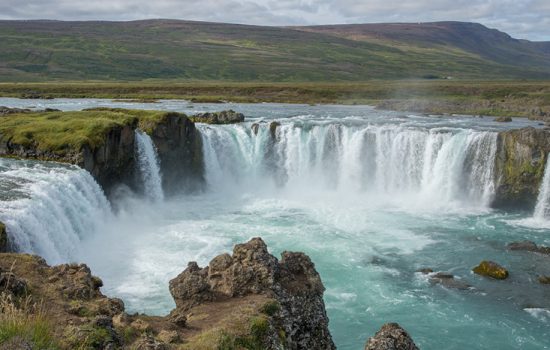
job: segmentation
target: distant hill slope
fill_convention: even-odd
[[[514,39],[504,33],[476,24],[453,22],[414,24],[376,24],[304,27],[270,27],[169,20],[147,20],[126,22],[0,21],[0,81],[91,80],[138,80],[154,78],[161,79],[256,81],[332,81],[380,79],[403,79],[429,77],[444,77],[492,79],[513,78],[541,79],[550,77],[550,44]]]

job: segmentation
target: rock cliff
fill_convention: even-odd
[[[496,196],[492,205],[497,208],[517,208],[530,209],[534,207],[542,179],[543,179],[547,158],[550,151],[550,130],[529,128],[525,128],[500,132],[497,139],[497,152],[495,166],[496,182]]]
[[[139,188],[137,181],[135,149],[135,129],[140,128],[149,134],[158,150],[163,176],[163,186],[167,192],[172,193],[182,189],[189,190],[200,188],[203,181],[202,147],[200,135],[194,124],[185,114],[172,112],[130,110],[111,108],[96,108],[78,112],[43,111],[34,113],[17,111],[3,117],[0,123],[0,156],[5,156],[64,162],[78,165],[90,172],[108,195],[117,186],[123,184],[135,189]]]
[[[163,179],[163,186],[165,193],[176,193],[181,190],[188,191],[196,190],[201,188],[204,182],[204,171],[202,151],[202,139],[199,132],[192,121],[184,115],[180,113],[168,113],[158,122],[151,128],[150,135],[157,149],[161,164]]]

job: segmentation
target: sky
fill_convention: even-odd
[[[262,25],[304,25],[393,22],[422,22],[450,20],[476,22],[506,32],[514,37],[532,40],[550,40],[550,0],[354,0],[201,0],[197,1],[185,0],[0,0],[0,19],[45,19],[68,20],[126,20],[162,18]]]

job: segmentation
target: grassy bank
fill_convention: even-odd
[[[145,130],[150,129],[153,125],[170,113],[165,112],[115,109],[95,109],[75,112],[57,112],[12,114],[0,118],[0,140],[9,140],[13,144],[61,155],[71,152],[79,152],[83,145],[94,147],[105,141],[105,134],[114,128],[129,125],[138,125]]]
[[[218,102],[223,101],[256,103],[263,102],[322,104],[372,104],[383,108],[430,113],[455,113],[514,116],[542,119],[550,116],[550,81],[463,81],[441,80],[409,80],[405,81],[375,81],[359,83],[240,83],[218,82],[182,82],[164,81],[112,83],[106,82],[20,83],[0,83],[0,96],[27,98],[98,98],[142,100],[146,102],[157,99],[185,99],[197,102]]]

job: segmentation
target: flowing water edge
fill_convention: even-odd
[[[550,246],[549,226],[550,172],[547,168],[535,213],[508,213],[488,208],[494,191],[493,172],[497,131],[537,124],[522,119],[507,124],[495,123],[492,118],[418,116],[376,110],[366,106],[318,106],[267,104],[190,104],[184,101],[163,101],[151,104],[127,103],[90,99],[63,99],[36,101],[0,98],[0,105],[75,110],[98,106],[172,110],[193,113],[231,108],[248,116],[246,123],[216,126],[198,124],[203,140],[207,187],[204,193],[164,198],[160,181],[162,176],[154,145],[146,134],[137,131],[136,151],[140,174],[147,190],[144,198],[129,194],[118,199],[113,210],[100,188],[86,171],[73,166],[33,161],[0,159],[0,220],[6,223],[20,249],[44,256],[49,263],[83,261],[105,282],[104,293],[124,299],[129,311],[165,314],[173,307],[167,283],[193,259],[204,266],[211,258],[254,236],[262,236],[275,255],[285,250],[305,251],[315,263],[327,289],[325,296],[332,334],[339,349],[358,349],[384,322],[397,322],[410,332],[421,349],[497,348],[502,349],[549,349],[550,290],[536,281],[538,274],[550,275],[550,266],[543,256],[505,250],[507,243],[526,239]],[[469,291],[453,290],[430,284],[426,277],[414,271],[426,267],[449,272],[475,287]],[[505,281],[490,281],[473,274],[470,269],[486,258],[511,268],[511,277]],[[280,122],[273,139],[269,122]],[[257,134],[251,126],[258,122]]]

